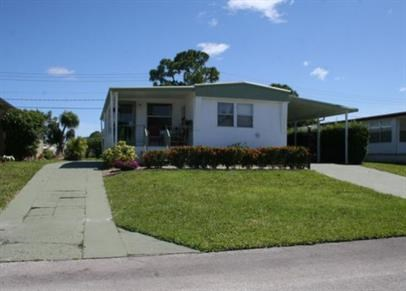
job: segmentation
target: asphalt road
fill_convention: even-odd
[[[394,238],[388,239],[291,247],[202,254],[182,254],[157,256],[67,261],[6,263],[0,264],[0,290],[392,290],[406,290],[406,238]]]

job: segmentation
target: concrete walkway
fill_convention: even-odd
[[[46,260],[92,258],[113,257],[132,255],[179,253],[194,252],[194,250],[162,241],[143,235],[122,231],[118,231],[111,217],[111,213],[104,187],[101,173],[98,169],[99,163],[93,162],[67,162],[45,165],[30,181],[0,215],[0,261]]]
[[[400,176],[386,172],[355,165],[322,164],[312,164],[311,169],[336,179],[352,183],[361,186],[367,187],[379,192],[389,194],[406,198],[406,177]]]

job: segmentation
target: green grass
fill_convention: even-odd
[[[7,204],[7,203],[13,199],[15,195],[31,178],[44,164],[49,163],[49,161],[22,161],[20,162],[12,162],[0,163],[0,209],[4,208]]]
[[[311,171],[243,171],[175,170],[146,170],[121,173],[115,176],[105,177],[105,184],[116,224],[128,230],[136,231],[204,251],[209,251],[280,246],[361,239],[379,238],[406,235],[406,199],[380,194],[371,190],[335,180]]]
[[[362,166],[375,169],[392,173],[397,175],[406,176],[406,164],[402,164],[384,163],[377,163],[367,162],[362,164],[364,165]]]

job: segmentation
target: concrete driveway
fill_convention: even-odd
[[[144,235],[118,230],[113,221],[102,178],[102,172],[98,169],[101,163],[93,162],[66,162],[45,165],[22,190],[0,215],[0,261],[48,260],[117,257],[131,255],[160,254],[194,252],[194,250],[155,239]]]
[[[406,237],[388,239],[325,244],[312,246],[301,246],[216,253],[187,254],[108,259],[70,261],[14,263],[0,264],[0,282],[2,290],[286,290],[310,290],[314,291],[321,290],[381,290],[402,291],[406,290]]]
[[[406,177],[404,177],[386,172],[368,168],[357,165],[322,164],[312,164],[311,169],[328,176],[336,179],[352,183],[361,186],[369,188],[379,192],[406,198]]]

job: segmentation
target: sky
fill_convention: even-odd
[[[152,86],[147,72],[157,66],[161,58],[173,58],[177,52],[189,49],[202,49],[211,56],[208,65],[217,67],[220,72],[220,81],[248,81],[266,84],[283,83],[290,85],[303,97],[359,108],[359,112],[351,114],[350,118],[401,111],[406,111],[406,1],[382,0],[186,0],[0,0],[0,96],[17,107],[47,111],[51,110],[55,116],[66,110],[72,110],[80,116],[79,135],[86,136],[100,128],[99,116],[109,87]]]

